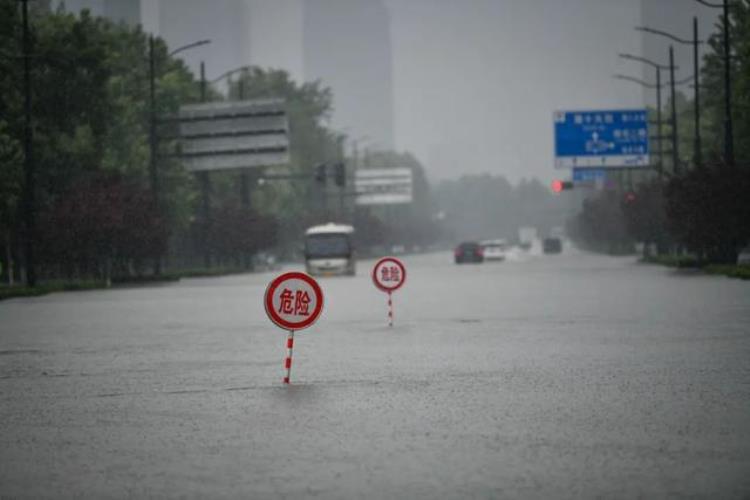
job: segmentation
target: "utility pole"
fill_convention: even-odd
[[[698,38],[698,30],[697,17],[693,17],[693,39],[691,40],[680,38],[668,32],[644,26],[636,27],[636,30],[658,35],[668,38],[678,43],[693,46],[693,53],[694,73],[692,77],[694,88],[694,99],[695,109],[694,107],[695,132],[693,160],[696,166],[702,164],[702,157],[700,131],[700,100],[699,96],[700,92],[699,83],[699,55],[698,46],[701,42]],[[677,82],[674,84],[680,84],[684,82]],[[699,1],[703,3],[703,0],[697,0]]]
[[[657,138],[659,161],[658,174],[661,180],[663,176],[664,170],[663,154],[662,123],[662,112],[661,89],[661,68],[656,65],[656,83],[657,97],[656,101],[657,111]]]
[[[696,167],[699,168],[702,166],[702,151],[701,142],[700,119],[700,107],[699,74],[699,54],[698,21],[697,16],[693,16],[693,40],[694,62],[694,108],[695,132],[694,159]]]
[[[723,32],[724,44],[724,55],[725,111],[725,161],[728,166],[734,166],[735,162],[734,156],[733,137],[733,129],[731,107],[731,61],[730,38],[729,30],[730,30],[728,7],[728,0],[723,0],[723,18],[724,28]]]
[[[211,268],[211,256],[209,243],[208,241],[210,233],[211,221],[211,205],[210,201],[211,185],[208,171],[203,171],[198,173],[199,180],[202,194],[202,208],[204,219],[204,224],[203,228],[204,232],[202,244],[203,248],[203,252],[204,268]],[[200,74],[201,78],[200,82],[201,102],[206,102],[207,98],[206,91],[205,64],[201,60],[200,69]]]
[[[149,35],[149,96],[150,100],[149,119],[149,168],[151,189],[155,208],[161,216],[161,210],[157,158],[158,153],[156,107],[155,84],[156,77],[155,68],[155,41],[153,35]],[[161,256],[159,251],[154,256],[154,275],[161,275]]]
[[[680,171],[679,160],[677,124],[676,106],[674,64],[674,53],[673,46],[670,44],[669,51],[670,80],[671,96],[671,111],[672,115],[671,119],[672,123],[672,143],[673,174],[679,174]]]
[[[250,173],[246,170],[242,170],[240,176],[240,196],[242,207],[246,209],[250,209]],[[238,100],[243,101],[245,97],[245,79],[247,71],[243,69],[238,82]]]
[[[156,81],[155,68],[155,42],[152,34],[149,38],[149,96],[150,100],[149,127],[149,144],[150,148],[149,167],[152,194],[158,205],[159,192],[158,187],[157,154],[156,114],[155,79]]]
[[[23,211],[25,231],[24,250],[26,277],[26,282],[29,287],[36,287],[35,251],[36,227],[35,180],[35,171],[33,157],[33,139],[31,102],[32,96],[30,65],[31,54],[28,12],[28,0],[22,0],[22,6],[24,90],[25,95],[24,104],[24,170]]]

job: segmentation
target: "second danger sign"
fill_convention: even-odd
[[[313,278],[301,272],[289,272],[276,277],[268,286],[264,301],[267,314],[272,321],[278,326],[285,329],[295,331],[308,327],[316,321],[322,310],[323,304],[323,296],[321,288]]]
[[[406,276],[406,271],[405,267],[401,261],[393,257],[386,257],[379,260],[374,266],[372,276],[374,284],[381,290],[387,292],[391,292],[396,290],[404,284]]]

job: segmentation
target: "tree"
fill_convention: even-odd
[[[656,244],[660,252],[665,252],[670,240],[668,230],[662,182],[657,179],[651,179],[640,184],[634,191],[626,193],[622,201],[622,210],[629,235],[636,241],[644,242],[644,257],[648,254],[650,244]]]
[[[285,100],[289,126],[290,158],[289,170],[294,174],[310,175],[310,181],[270,182],[256,193],[255,209],[270,214],[279,214],[278,221],[281,246],[293,247],[308,224],[312,221],[319,222],[324,215],[324,194],[312,181],[313,169],[317,164],[342,160],[340,136],[323,125],[330,117],[333,107],[333,98],[330,88],[325,87],[318,81],[299,84],[291,79],[287,71],[254,67],[242,74],[240,78],[230,84],[229,99],[238,99],[241,92],[244,99],[281,98]],[[230,193],[236,193],[237,176],[225,177],[226,183],[231,185]]]
[[[167,239],[167,229],[163,219],[158,213],[150,192],[135,182],[116,175],[94,174],[90,178],[78,180],[43,214],[40,221],[43,255],[47,264],[57,270],[57,274],[67,277],[94,275],[110,281],[114,270],[123,275],[139,269],[144,261],[156,251],[165,249]]]
[[[738,254],[742,247],[750,241],[750,205],[747,194],[750,190],[750,169],[723,165],[712,165],[705,168],[694,169],[682,176],[672,179],[666,187],[667,212],[671,231],[677,238],[702,259],[712,262],[732,264],[736,263]]]

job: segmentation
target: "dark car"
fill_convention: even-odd
[[[562,252],[562,243],[560,238],[552,237],[548,237],[543,240],[543,252],[546,254],[558,254]]]
[[[477,242],[463,242],[454,249],[455,264],[468,263],[481,263],[484,259],[482,246]]]

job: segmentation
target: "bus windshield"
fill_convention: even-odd
[[[308,258],[349,257],[351,252],[349,240],[349,236],[345,234],[316,234],[307,236],[306,247],[306,254]]]

